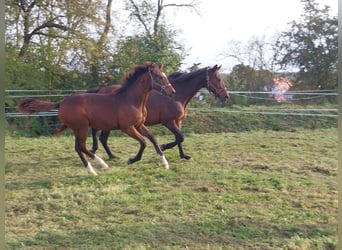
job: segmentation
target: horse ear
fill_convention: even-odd
[[[156,65],[153,61],[150,65],[151,69],[155,68]]]
[[[163,66],[163,64],[160,64],[159,67],[160,70],[162,70]]]
[[[217,64],[212,68],[216,71],[221,70],[219,69],[223,66],[222,65],[218,66]]]

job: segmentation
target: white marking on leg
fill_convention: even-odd
[[[94,161],[99,165],[100,165],[102,170],[105,171],[109,169],[109,167],[104,160],[99,157],[96,155],[94,155]]]
[[[169,166],[168,161],[167,161],[165,156],[164,155],[160,155],[161,161],[162,161],[162,165],[163,165],[165,169],[169,169]]]
[[[97,174],[95,170],[93,169],[92,165],[88,162],[87,168],[86,168],[89,173],[95,176],[97,176]]]

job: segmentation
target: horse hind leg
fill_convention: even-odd
[[[55,131],[52,136],[54,137],[59,135],[61,133],[66,129],[68,128],[65,124],[61,124],[63,125]]]
[[[97,175],[96,171],[95,171],[90,163],[86,158],[85,154],[82,151],[82,147],[78,139],[76,137],[75,142],[75,149],[79,156],[83,164],[89,173],[95,176],[97,176]]]
[[[85,135],[84,139],[76,138],[75,148],[88,172],[94,175],[98,175],[87,160],[85,156],[86,155],[93,159],[97,164],[101,166],[101,168],[103,171],[107,171],[109,168],[105,161],[93,153],[86,149],[85,145],[86,140],[86,136]]]
[[[109,147],[108,146],[107,142],[110,134],[110,131],[104,131],[102,130],[100,134],[100,135],[99,139],[105,150],[110,160],[111,159],[117,158],[111,151]]]
[[[91,128],[92,140],[93,140],[92,143],[93,141],[92,145],[92,149],[89,151],[95,154],[96,150],[97,152],[98,146],[97,134],[98,130],[97,129]]]

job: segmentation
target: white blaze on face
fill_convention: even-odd
[[[87,168],[86,168],[89,173],[95,176],[97,176],[97,174],[89,162],[88,163]]]
[[[167,78],[166,74],[163,72],[162,71],[162,75],[166,78]]]

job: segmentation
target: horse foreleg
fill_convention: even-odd
[[[158,146],[157,141],[155,137],[148,129],[145,125],[142,125],[139,129],[140,132],[150,140],[154,147],[162,162],[162,166],[163,165],[165,169],[169,169],[169,165],[167,160],[166,160],[165,156],[162,151],[160,147]]]
[[[110,133],[110,131],[106,131],[102,130],[100,134],[100,135],[99,139],[103,146],[110,160],[111,159],[117,158],[116,156],[112,154],[111,150],[109,148],[107,143]]]
[[[183,140],[184,142],[184,135],[174,121],[171,123],[163,125],[168,128],[174,135],[175,137],[175,141],[172,142],[167,144],[162,144],[161,147],[162,150],[170,149],[177,145],[178,145],[179,153],[180,157],[185,159],[189,159],[191,158],[190,156],[185,154],[182,145]]]
[[[141,134],[137,131],[135,127],[128,127],[130,128],[122,129],[122,132],[126,133],[126,134],[135,139],[140,143],[140,147],[138,152],[136,156],[128,160],[128,164],[132,164],[133,163],[140,160],[142,156],[144,150],[146,146],[146,142]]]
[[[182,143],[178,143],[179,154],[181,158],[188,160],[191,158],[190,156],[185,154],[182,146]]]

